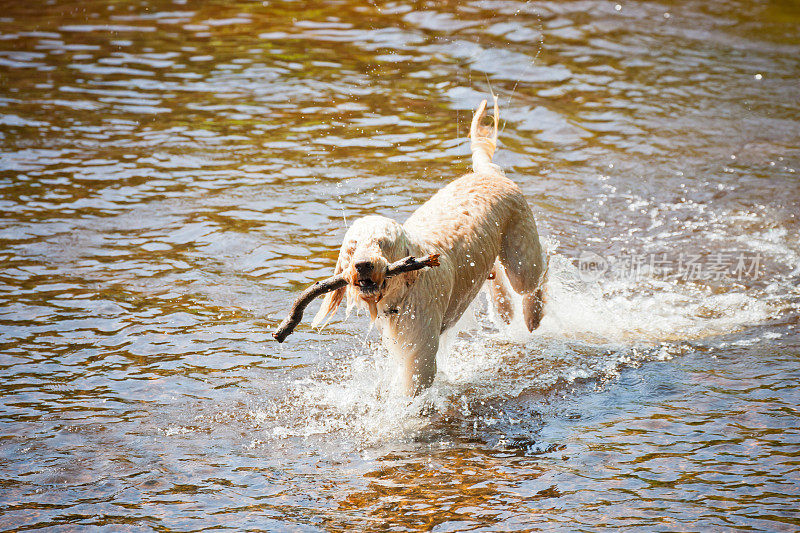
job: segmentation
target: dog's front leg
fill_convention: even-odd
[[[427,314],[411,313],[406,312],[403,316],[394,317],[387,322],[383,329],[383,337],[384,343],[400,367],[400,386],[402,391],[409,396],[415,396],[432,385],[436,372],[436,356],[439,345],[439,333],[441,326],[441,319]]]

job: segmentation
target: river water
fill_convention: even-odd
[[[589,1],[337,2],[61,1],[3,2],[0,17],[0,524],[5,529],[136,531],[255,530],[636,530],[640,531],[791,530],[800,529],[800,242],[800,10],[795,2],[738,1],[616,2]],[[360,215],[381,214],[402,220],[439,188],[468,169],[467,121],[490,87],[499,95],[504,128],[496,160],[524,190],[552,259],[546,316],[538,332],[496,325],[482,296],[441,358],[434,387],[411,403],[391,388],[393,368],[365,316],[340,316],[322,333],[303,325],[280,347],[269,335],[303,285],[330,275],[345,227]]]

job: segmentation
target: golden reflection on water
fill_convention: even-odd
[[[367,515],[377,529],[388,523],[411,529],[428,529],[447,523],[486,527],[504,523],[500,511],[480,513],[476,511],[500,506],[513,508],[522,515],[535,512],[531,508],[537,500],[560,495],[553,486],[532,494],[521,495],[517,488],[541,476],[544,469],[507,455],[495,456],[482,451],[460,448],[453,450],[432,451],[424,461],[416,462],[405,461],[403,457],[391,455],[381,458],[381,463],[390,463],[365,475],[369,482],[365,490],[349,494],[339,505],[339,509],[349,514]]]

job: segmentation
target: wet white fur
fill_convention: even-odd
[[[369,216],[356,220],[345,235],[336,266],[336,273],[347,273],[350,284],[345,288],[327,295],[313,323],[318,326],[334,313],[346,294],[349,307],[358,304],[369,308],[381,327],[383,342],[402,367],[402,382],[406,393],[415,394],[432,383],[436,372],[436,355],[441,334],[457,322],[493,271],[498,278],[492,284],[492,292],[499,310],[510,300],[504,290],[506,280],[516,292],[523,295],[524,309],[529,330],[535,328],[541,316],[547,260],[542,251],[533,215],[518,186],[491,160],[496,147],[498,112],[495,98],[494,128],[490,129],[481,125],[486,105],[484,100],[476,111],[470,130],[473,171],[447,185],[424,204],[402,225],[387,217]],[[430,253],[440,253],[440,266],[406,274],[385,280],[378,271],[375,281],[383,287],[378,298],[364,300],[356,284],[356,274],[352,265],[359,261],[370,260],[380,268],[409,255],[422,256]]]

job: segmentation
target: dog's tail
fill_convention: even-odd
[[[493,94],[494,104],[494,126],[491,130],[482,124],[485,116],[487,101],[483,100],[475,111],[472,121],[469,136],[471,140],[471,146],[473,166],[473,171],[477,173],[493,172],[499,170],[498,166],[492,163],[492,158],[497,146],[499,115],[499,109],[497,101],[497,96]]]

